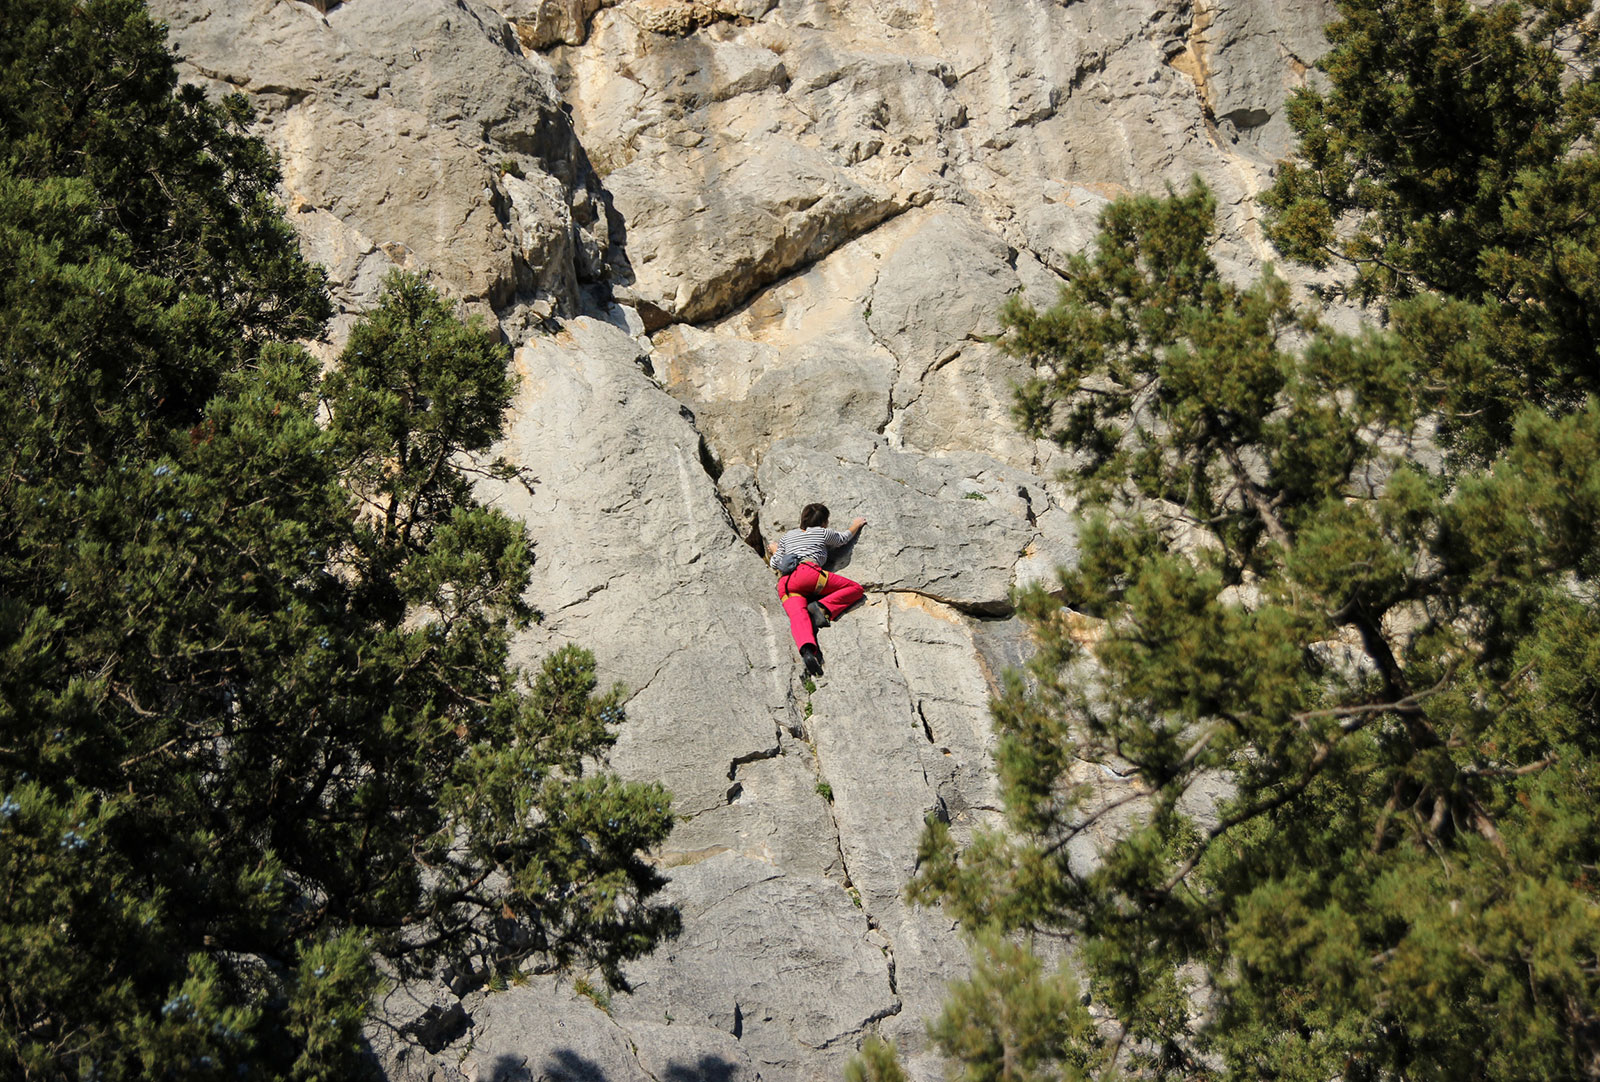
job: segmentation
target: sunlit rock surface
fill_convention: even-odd
[[[867,1034],[893,1037],[915,1079],[943,1077],[923,1029],[967,955],[946,916],[903,901],[924,819],[941,816],[962,836],[998,820],[987,702],[1000,670],[1028,652],[1010,594],[1075,558],[1079,522],[1056,474],[1062,455],[1014,430],[1010,395],[1027,368],[992,345],[999,307],[1013,295],[1046,305],[1109,198],[1205,179],[1219,199],[1219,258],[1230,274],[1251,275],[1267,256],[1251,200],[1289,144],[1282,104],[1320,50],[1324,3],[1083,0],[348,0],[152,0],[192,78],[214,91],[247,93],[283,163],[283,196],[309,255],[327,265],[340,313],[322,350],[331,352],[394,266],[422,271],[511,340],[521,384],[503,449],[535,481],[485,492],[528,524],[539,554],[529,598],[546,617],[518,646],[527,662],[565,641],[585,643],[632,695],[611,766],[673,788],[680,826],[657,857],[684,916],[684,934],[629,969],[632,996],[541,976],[492,994],[465,981],[391,993],[373,1048],[393,1079],[832,1080]],[[752,545],[794,526],[805,501],[870,523],[838,569],[868,586],[867,601],[820,634],[827,675],[805,683],[769,574]]]

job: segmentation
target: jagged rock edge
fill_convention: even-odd
[[[897,205],[889,201],[882,217],[867,222],[862,229],[835,239],[815,255],[790,265],[767,277],[757,268],[750,270],[750,288],[724,305],[695,320],[670,317],[650,333],[654,334],[681,325],[703,330],[744,310],[765,291],[782,285],[790,280],[803,274],[844,246],[870,235],[915,208],[912,204]]]

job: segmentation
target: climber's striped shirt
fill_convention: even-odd
[[[785,553],[792,553],[802,562],[812,562],[820,566],[826,563],[829,550],[847,544],[852,536],[847,532],[824,527],[814,527],[809,529],[795,529],[783,535],[768,564],[776,571],[778,557]]]

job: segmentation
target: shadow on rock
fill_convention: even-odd
[[[523,1057],[507,1054],[496,1057],[483,1077],[486,1082],[561,1082],[623,1082],[609,1075],[606,1067],[570,1049],[558,1049],[551,1053],[536,1072]],[[707,1052],[693,1061],[671,1061],[660,1074],[658,1082],[736,1082],[748,1074],[735,1062],[723,1056]]]
[[[661,1076],[660,1082],[733,1082],[742,1075],[736,1063],[717,1055],[705,1054],[693,1063],[671,1062]]]
[[[485,1082],[534,1082],[535,1078],[543,1082],[607,1082],[608,1075],[599,1064],[568,1049],[554,1051],[537,1071],[532,1068],[528,1059],[522,1056],[506,1053],[498,1055],[487,1066],[487,1072],[477,1076]]]
[[[856,546],[860,539],[859,534],[857,537],[829,553],[829,557],[826,570],[833,571],[842,571],[850,566]]]

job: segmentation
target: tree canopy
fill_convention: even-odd
[[[1300,151],[1268,196],[1274,238],[1289,257],[1346,268],[1349,294],[1369,304],[1374,328],[1356,335],[1332,334],[1270,270],[1248,287],[1225,282],[1207,254],[1214,206],[1207,191],[1119,200],[1105,212],[1096,246],[1072,261],[1058,304],[1043,313],[1013,302],[1005,341],[1037,369],[1017,401],[1023,427],[1073,452],[1072,483],[1086,511],[1079,565],[1019,599],[1039,653],[993,703],[1008,827],[958,850],[941,824],[929,824],[913,895],[943,904],[979,937],[973,978],[957,985],[932,1037],[970,1079],[1181,1078],[1316,1080],[1600,1077],[1600,904],[1597,898],[1600,664],[1600,404],[1595,398],[1594,118],[1586,4],[1478,5],[1452,0],[1343,0],[1322,67],[1328,84],[1293,101]],[[857,1071],[887,1080],[896,1070],[879,1048]]]
[[[1600,230],[1592,209],[1600,202],[1600,163],[1591,146],[1600,105],[1600,86],[1591,75],[1600,24],[1587,5],[1570,0],[1475,5],[1467,0],[1390,0],[1339,5],[1342,18],[1328,29],[1331,48],[1317,65],[1327,76],[1326,90],[1302,89],[1289,100],[1288,117],[1299,138],[1297,156],[1285,164],[1263,200],[1273,215],[1267,234],[1287,256],[1317,268],[1337,262],[1350,270],[1349,295],[1390,310],[1396,330],[1418,349],[1439,355],[1427,374],[1445,438],[1481,463],[1508,440],[1517,410],[1531,402],[1551,411],[1570,411],[1599,390],[1600,280],[1596,267]]]
[[[510,637],[534,615],[523,595],[533,557],[521,526],[475,498],[472,471],[507,473],[485,459],[512,396],[506,348],[415,277],[395,276],[328,374],[294,341],[318,333],[329,311],[320,269],[305,262],[272,197],[278,174],[239,97],[217,103],[178,83],[161,31],[134,0],[15,0],[0,15],[0,706],[0,1059],[17,1077],[350,1078],[360,1072],[361,1028],[380,982],[443,972],[470,985],[537,966],[589,965],[620,982],[619,966],[676,928],[676,913],[651,899],[664,881],[640,855],[671,829],[668,794],[593,769],[623,718],[621,688],[601,690],[592,655],[566,646],[528,675],[509,663]]]

